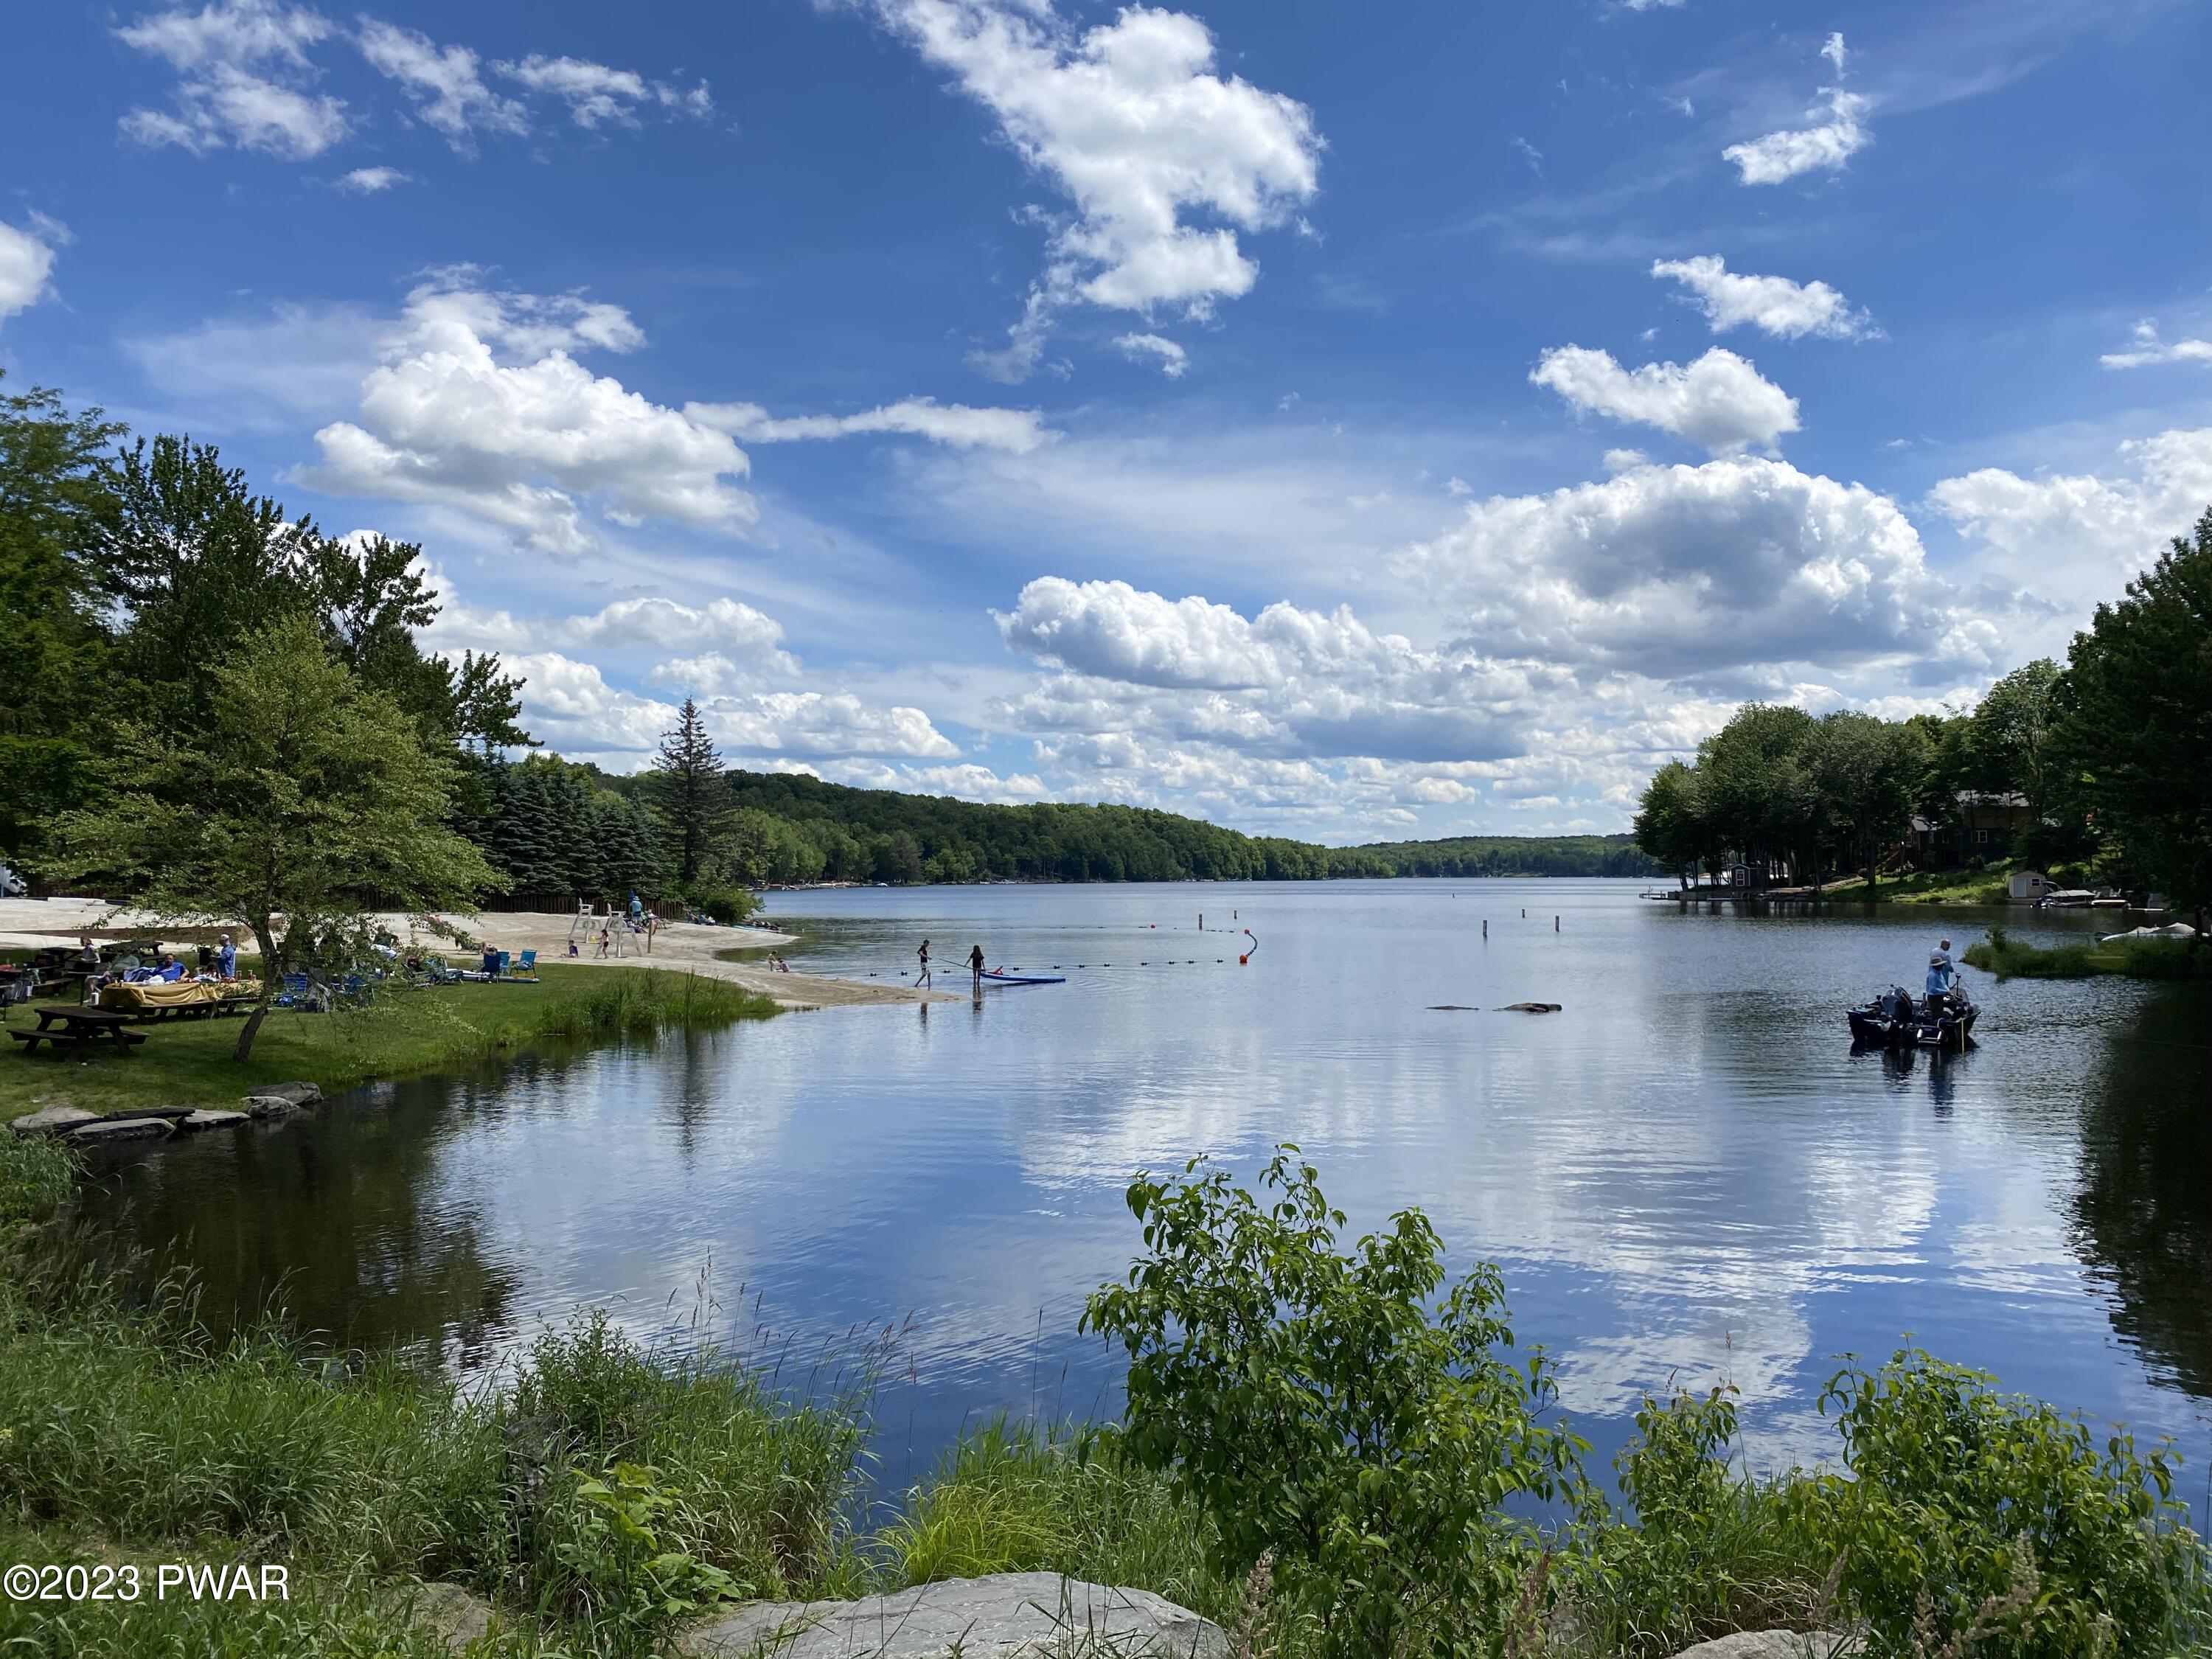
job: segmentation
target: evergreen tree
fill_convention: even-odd
[[[689,890],[698,881],[717,827],[726,808],[726,787],[723,764],[709,738],[696,701],[688,696],[679,713],[678,724],[664,735],[653,766],[655,792],[668,830],[678,883]]]

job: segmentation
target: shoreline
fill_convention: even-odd
[[[574,959],[566,954],[574,915],[560,912],[454,912],[446,918],[494,948],[513,951],[538,951],[540,966],[654,969],[720,981],[772,1000],[781,1011],[957,1001],[956,994],[893,983],[879,984],[720,960],[715,953],[732,949],[768,951],[799,942],[798,936],[750,927],[664,923],[655,930],[652,951],[599,959],[586,943]],[[161,937],[164,927],[142,912],[92,898],[0,899],[0,948],[33,950],[60,941],[72,942],[87,929],[125,927],[147,937]],[[398,938],[408,938],[413,924],[408,913],[393,911],[376,918]],[[179,938],[213,924],[182,924],[167,923],[170,936]],[[458,956],[458,950],[438,941],[436,948]]]

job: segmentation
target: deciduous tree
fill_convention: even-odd
[[[368,914],[381,908],[420,909],[465,903],[498,880],[474,846],[444,826],[454,765],[447,752],[425,745],[413,720],[388,696],[367,690],[324,644],[312,619],[296,613],[241,641],[231,664],[210,667],[207,713],[198,726],[181,732],[138,721],[118,728],[106,800],[60,820],[57,835],[72,872],[119,878],[139,903],[161,915],[244,921],[260,948],[264,994],[240,1031],[236,1057],[246,1060],[273,999],[284,958],[278,944],[278,920],[291,941],[365,930]]]
[[[2097,836],[2137,878],[2164,891],[2172,902],[2201,913],[2212,903],[2212,510],[2207,510],[2189,537],[2179,538],[2116,603],[2100,606],[2088,629],[2075,637],[2059,698],[2059,747],[2091,806]]]

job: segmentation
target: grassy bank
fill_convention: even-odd
[[[440,1071],[544,1041],[600,1038],[707,1026],[771,1014],[773,1003],[724,981],[665,970],[556,964],[542,967],[540,983],[479,983],[384,989],[367,1008],[322,1015],[274,1010],[260,1030],[251,1060],[241,1065],[231,1057],[239,1033],[238,1018],[173,1021],[145,1028],[149,1039],[131,1056],[105,1054],[81,1061],[40,1054],[0,1055],[0,1121],[59,1103],[101,1112],[161,1103],[232,1107],[256,1085],[303,1079],[333,1092],[371,1081]],[[37,1024],[28,1006],[9,1009],[7,1024],[26,1030]]]
[[[2212,950],[2198,940],[2158,939],[2041,947],[2010,938],[2002,928],[1996,928],[1989,939],[1969,946],[1964,955],[1966,963],[1996,974],[1999,978],[2081,979],[2106,975],[2157,980],[2179,980],[2212,977]]]

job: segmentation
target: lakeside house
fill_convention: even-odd
[[[1991,793],[1962,789],[1955,792],[1952,820],[1940,823],[1916,815],[1911,821],[1911,845],[1917,864],[1923,869],[1956,868],[1968,860],[1988,860],[2004,857],[2014,832],[2032,821],[2034,815],[2025,796],[2017,793]]]

